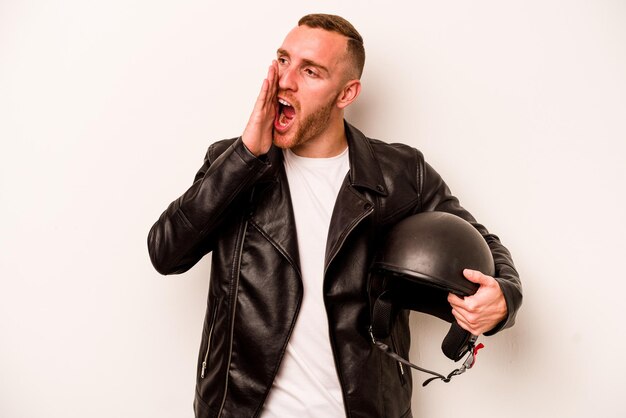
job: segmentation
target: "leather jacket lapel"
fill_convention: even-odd
[[[348,183],[348,175],[339,192],[335,205],[329,228],[326,247],[325,264],[324,272],[326,272],[330,264],[341,248],[346,238],[350,233],[360,222],[374,211],[374,205]]]
[[[300,265],[295,221],[288,184],[282,160],[282,152],[273,146],[269,154],[270,164],[274,167],[273,176],[265,178],[263,182],[256,185],[253,197],[253,211],[250,218],[251,224],[263,234],[279,252],[285,256],[296,270],[300,273]]]
[[[345,130],[349,148],[350,170],[338,194],[330,224],[326,249],[325,264],[325,271],[341,248],[346,238],[357,225],[374,211],[374,203],[365,196],[359,189],[368,190],[377,195],[387,196],[387,187],[378,162],[372,149],[364,135],[348,123],[344,122]]]

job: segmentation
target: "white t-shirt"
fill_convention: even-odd
[[[345,417],[343,398],[330,343],[327,315],[323,298],[323,289],[325,254],[329,226],[337,195],[349,168],[348,151],[347,147],[340,155],[329,158],[307,158],[298,156],[289,150],[284,150],[284,164],[288,180],[295,219],[304,292],[301,308],[278,373],[264,406],[262,418],[283,418],[287,417],[306,418],[326,418]]]

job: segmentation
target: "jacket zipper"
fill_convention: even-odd
[[[215,299],[213,308],[210,319],[211,323],[207,339],[207,346],[205,354],[203,364],[202,362],[201,378],[205,378],[205,372],[207,367],[208,359],[211,347],[212,336],[215,324],[217,310],[219,303],[219,299]]]
[[[236,269],[234,276],[234,282],[232,294],[232,312],[229,336],[229,346],[227,367],[225,375],[224,394],[217,416],[219,418],[222,414],[227,396],[227,392],[229,376],[229,372],[232,358],[232,354],[234,333],[234,325],[236,312],[238,292],[240,269],[243,251],[243,247],[248,225],[248,220],[247,217],[242,228],[238,249]]]

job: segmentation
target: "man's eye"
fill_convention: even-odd
[[[304,71],[307,76],[313,77],[317,77],[317,73],[311,69],[306,68]]]
[[[277,62],[280,64],[284,64],[288,61],[284,58],[280,57],[278,59],[277,57]]]

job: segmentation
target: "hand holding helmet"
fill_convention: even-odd
[[[460,326],[474,335],[479,335],[492,329],[506,317],[508,312],[504,297],[498,282],[492,277],[475,270],[465,269],[463,272],[464,277],[470,281],[481,286],[474,295],[462,298],[450,292],[448,296],[448,301],[452,307],[452,313]]]

